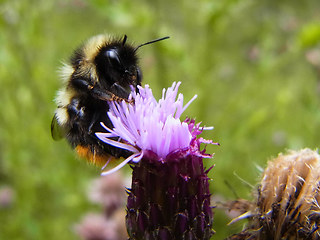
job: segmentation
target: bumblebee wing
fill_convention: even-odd
[[[59,124],[57,120],[56,113],[53,117],[51,124],[51,135],[54,140],[59,140],[63,138],[64,138],[65,134],[65,132],[64,128],[60,125]]]

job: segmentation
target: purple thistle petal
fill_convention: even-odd
[[[133,154],[122,162],[117,166],[114,168],[108,171],[105,171],[100,174],[103,176],[108,175],[118,170],[128,163],[129,162],[135,158],[139,156],[140,157],[139,155],[141,155],[140,153],[136,153],[134,154]]]
[[[128,150],[135,153],[139,151],[131,145],[120,142],[110,139],[108,138],[110,137],[105,137],[107,136],[103,134],[105,133],[96,133],[96,136],[106,143],[113,146],[127,150]]]

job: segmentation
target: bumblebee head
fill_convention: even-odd
[[[141,84],[141,80],[142,78],[140,69],[138,65],[138,59],[135,48],[126,42],[126,34],[122,41],[113,41],[102,46],[99,50],[97,55],[94,60],[97,69],[97,73],[99,77],[102,81],[106,81],[108,84],[112,84],[116,83],[120,85],[125,88],[127,88],[131,85],[136,86]]]
[[[141,84],[142,78],[142,74],[138,64],[137,50],[142,46],[169,38],[167,37],[156,39],[142,44],[135,47],[127,42],[127,35],[120,39],[110,39],[110,37],[106,35],[98,35],[88,40],[85,44],[75,51],[71,59],[71,63],[73,70],[72,76],[75,78],[82,78],[91,85],[99,86],[101,89],[110,90],[110,87],[116,85],[129,92],[130,92],[130,85],[136,87]]]

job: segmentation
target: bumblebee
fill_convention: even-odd
[[[107,115],[109,108],[107,101],[116,101],[127,100],[131,91],[132,86],[138,90],[136,86],[141,85],[142,75],[140,68],[138,64],[137,50],[142,46],[162,40],[166,39],[169,37],[160,38],[140,45],[135,47],[127,42],[127,35],[119,39],[111,38],[106,35],[98,35],[90,39],[74,52],[70,59],[69,63],[64,65],[62,69],[62,73],[63,87],[57,94],[55,101],[57,106],[51,125],[51,133],[54,140],[58,140],[65,137],[81,158],[85,158],[90,162],[99,165],[105,164],[110,160],[114,158],[127,157],[131,154],[128,151],[114,147],[103,142],[96,137],[94,133],[104,131],[100,124],[102,122],[111,129],[113,127],[111,122]]]

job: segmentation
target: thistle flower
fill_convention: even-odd
[[[110,108],[108,115],[114,127],[112,130],[104,126],[108,133],[97,133],[96,135],[103,141],[114,146],[131,151],[133,154],[113,169],[102,173],[104,175],[114,172],[129,162],[133,170],[131,189],[128,189],[127,212],[126,220],[127,228],[130,239],[209,239],[213,232],[212,227],[213,215],[210,203],[209,180],[207,174],[211,168],[206,171],[203,165],[203,158],[211,158],[212,156],[200,150],[200,143],[213,144],[213,142],[197,137],[204,129],[191,118],[181,122],[179,118],[184,111],[196,97],[192,98],[184,107],[182,94],[177,95],[180,82],[163,91],[162,98],[158,101],[153,97],[151,89],[147,86],[139,89],[139,94],[133,91],[130,99],[133,99],[135,104],[130,104],[126,102],[109,102]],[[122,140],[115,142],[114,137]]]
[[[256,239],[260,240],[275,239],[305,239],[313,240],[320,239],[319,222],[320,224],[320,208],[319,204],[320,196],[319,190],[320,182],[320,157],[318,153],[309,149],[305,149],[300,151],[291,151],[286,155],[281,154],[276,158],[268,163],[268,167],[264,171],[260,187],[258,189],[258,195],[255,206],[242,216],[250,217],[248,228],[242,232],[231,237],[228,239]]]

